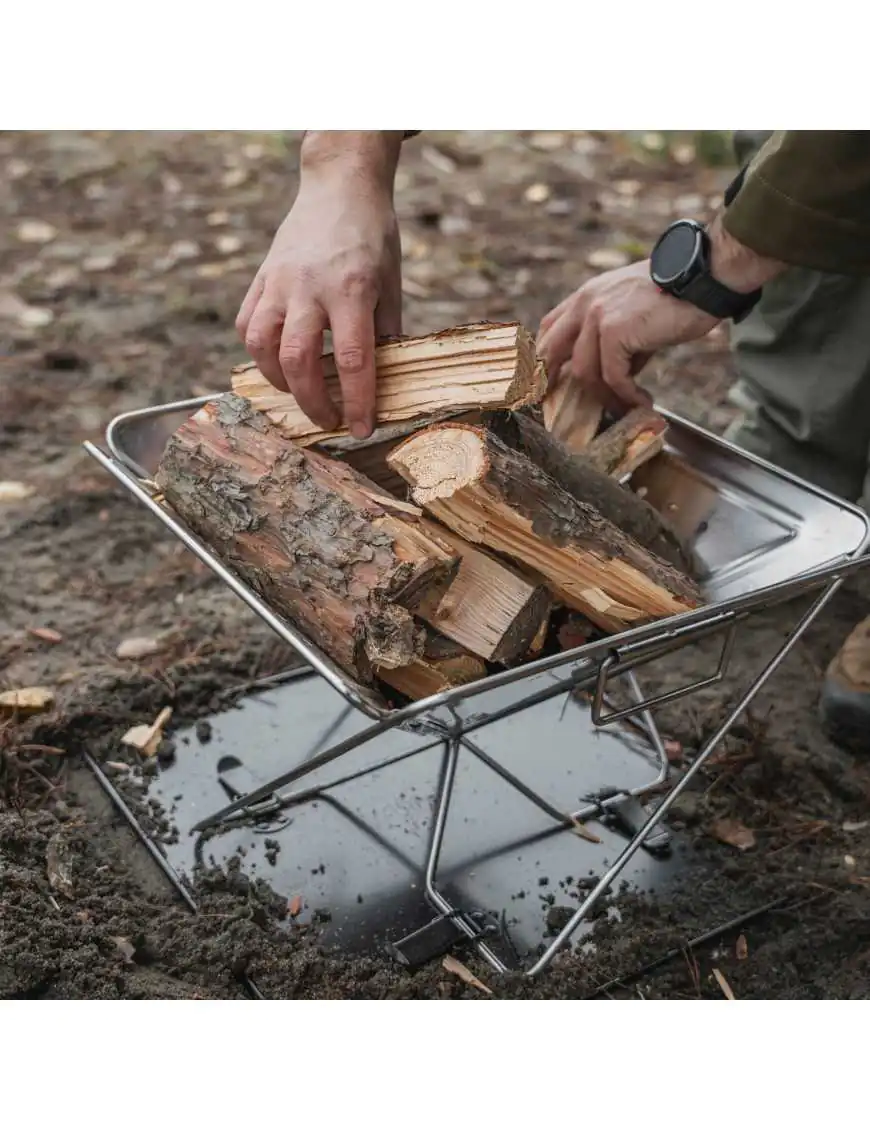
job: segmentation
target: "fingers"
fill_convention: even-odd
[[[578,338],[582,331],[585,319],[583,308],[578,304],[568,304],[558,318],[540,338],[537,349],[538,355],[545,361],[548,374],[554,377],[559,374],[563,366],[570,358]]]
[[[539,347],[543,345],[543,342],[548,332],[560,317],[569,304],[573,296],[569,296],[560,303],[543,317],[538,330],[537,339]]]
[[[249,355],[255,362],[260,371],[274,387],[282,391],[287,391],[287,386],[278,357],[284,319],[284,307],[269,301],[261,294],[254,302],[253,309],[243,330],[245,347]],[[241,328],[242,316],[241,311],[236,325]]]
[[[327,325],[326,313],[319,308],[311,306],[301,308],[285,321],[280,341],[279,358],[280,371],[287,388],[295,397],[301,409],[310,420],[326,431],[337,430],[341,422],[340,412],[330,398],[324,379],[321,358],[324,331]]]
[[[349,298],[329,310],[335,359],[341,385],[345,424],[355,438],[362,439],[371,435],[375,425],[375,401],[376,377],[374,352],[375,348],[374,295]]]
[[[600,334],[600,356],[601,372],[604,383],[624,407],[646,406],[652,402],[650,396],[636,384],[633,374],[637,369],[634,363],[636,355],[625,345],[620,336],[609,333],[604,329]]]

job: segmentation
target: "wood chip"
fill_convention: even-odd
[[[742,851],[746,851],[756,846],[756,839],[753,832],[736,819],[728,818],[722,818],[711,824],[710,831],[715,838],[721,842]]]
[[[48,709],[54,704],[54,694],[49,688],[35,686],[11,690],[0,693],[0,712],[11,714],[19,713],[24,714],[37,713]]]
[[[685,757],[682,745],[678,740],[669,739],[664,741],[664,749],[668,762],[672,764],[681,764],[685,759]]]
[[[121,740],[122,744],[135,748],[147,757],[155,756],[163,737],[163,729],[172,715],[172,708],[165,706],[152,725],[141,724],[131,727],[124,735]]]
[[[73,856],[71,848],[66,838],[65,830],[61,829],[50,838],[46,850],[46,867],[48,879],[52,888],[71,899],[74,893],[73,876]]]
[[[57,644],[62,642],[63,638],[61,633],[53,629],[45,627],[29,627],[27,630],[28,634],[47,643]]]
[[[738,960],[743,961],[748,958],[748,945],[745,935],[741,934],[737,938],[735,946],[735,953]]]
[[[572,817],[572,830],[575,834],[592,843],[601,844],[601,838],[594,833],[585,825]]]
[[[288,915],[294,919],[298,917],[302,910],[303,904],[302,898],[300,895],[296,895],[288,902]]]
[[[0,481],[0,503],[9,503],[22,501],[32,496],[35,492],[35,488],[29,485],[19,481]]]
[[[448,972],[460,978],[460,980],[484,993],[491,995],[492,991],[482,982],[461,962],[451,955],[446,955],[442,962],[442,967]]]
[[[724,995],[729,1000],[736,1000],[733,992],[726,978],[719,969],[713,968],[712,973]]]
[[[122,640],[116,650],[117,658],[123,660],[137,660],[154,654],[159,651],[159,644],[153,637],[132,637]]]
[[[122,937],[112,937],[111,940],[114,943],[121,955],[125,964],[132,964],[135,951],[135,947],[129,939]]]

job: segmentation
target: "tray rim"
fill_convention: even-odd
[[[656,410],[670,423],[748,464],[850,514],[862,524],[865,532],[856,548],[812,569],[744,594],[710,603],[689,612],[677,614],[588,643],[554,657],[544,657],[396,709],[379,701],[379,695],[351,678],[289,622],[279,617],[200,541],[179,517],[157,504],[143,485],[152,479],[124,450],[119,438],[122,428],[131,421],[157,417],[184,410],[194,411],[226,393],[215,393],[128,411],[114,416],[105,429],[105,442],[110,454],[87,441],[84,448],[190,549],[351,705],[377,721],[395,726],[515,682],[528,680],[557,668],[574,667],[577,686],[594,680],[604,658],[620,659],[620,653],[644,651],[649,657],[675,650],[692,639],[731,624],[740,615],[766,603],[777,604],[825,582],[836,583],[844,574],[854,572],[870,560],[862,556],[870,543],[870,517],[862,509],[746,451],[697,424],[657,405]]]

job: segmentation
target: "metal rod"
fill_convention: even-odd
[[[426,895],[435,908],[445,916],[450,916],[467,937],[474,941],[480,955],[499,973],[508,973],[509,969],[486,944],[478,939],[479,933],[436,887],[435,881],[455,779],[460,749],[460,739],[455,735],[445,741],[445,755],[442,775],[437,799],[431,839],[425,870],[424,882]]]
[[[525,974],[533,978],[547,967],[554,956],[571,937],[590,909],[619,875],[653,829],[665,816],[674,802],[678,798],[761,688],[788,655],[804,632],[825,606],[842,583],[840,579],[833,582],[800,619],[782,646],[762,670],[681,779],[656,809],[601,878],[575,913],[534,965]]]
[[[141,843],[191,911],[196,912],[198,908],[195,901],[172,866],[159,850],[153,840],[148,836],[120,793],[99,764],[87,751],[83,750],[81,756],[114,806],[130,825]]]

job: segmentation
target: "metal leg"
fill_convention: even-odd
[[[436,910],[453,919],[460,930],[476,943],[478,952],[498,973],[509,973],[508,969],[494,953],[488,945],[478,939],[478,929],[466,920],[460,911],[452,905],[436,886],[436,876],[450,804],[454,787],[461,740],[457,733],[445,741],[445,753],[443,770],[435,805],[435,815],[431,840],[426,865],[424,882],[426,895]]]
[[[529,977],[535,977],[547,968],[555,955],[570,939],[595,903],[621,873],[652,830],[663,818],[691,780],[698,772],[761,688],[788,655],[808,627],[829,601],[840,585],[839,581],[831,584],[798,622],[783,645],[754,681],[711,738],[683,777],[665,798],[601,878],[569,921],[541,956],[525,974]]]

